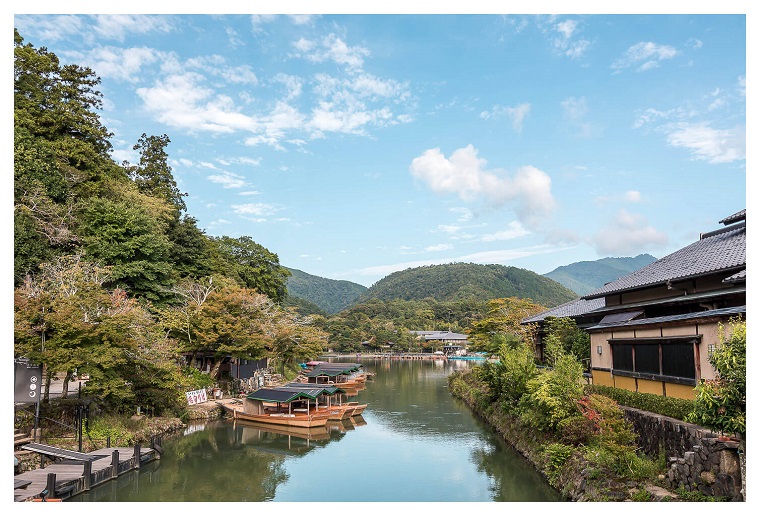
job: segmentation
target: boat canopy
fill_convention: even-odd
[[[318,388],[313,388],[305,389],[303,385],[308,385],[312,386],[316,384],[307,384],[295,382],[291,382],[281,387],[276,387],[279,389],[308,390],[321,390],[320,394],[332,395],[336,393],[345,393],[346,391],[338,386],[332,385],[322,385]]]
[[[289,403],[299,399],[307,399],[316,400],[321,393],[322,389],[318,388],[284,389],[278,388],[262,388],[247,395],[246,399],[268,402]]]

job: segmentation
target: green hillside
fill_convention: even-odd
[[[336,313],[345,308],[354,304],[361,294],[368,290],[365,286],[345,280],[334,280],[309,274],[296,269],[287,268],[291,274],[287,281],[288,296],[302,299],[315,305],[329,314]]]
[[[453,301],[465,299],[489,299],[511,297],[528,298],[547,307],[553,307],[578,297],[571,291],[553,280],[524,269],[493,264],[485,265],[469,263],[453,263],[419,267],[393,273],[380,280],[371,287],[360,297],[359,302],[363,302],[369,299],[392,300],[396,299],[409,300],[417,300],[432,298],[438,301]]]
[[[654,262],[656,258],[648,254],[642,254],[635,257],[604,258],[596,261],[584,261],[562,266],[544,275],[549,278],[561,284],[580,295],[584,295],[606,284]]]

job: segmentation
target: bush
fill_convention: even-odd
[[[563,467],[573,454],[574,448],[571,446],[559,443],[551,443],[544,448],[543,455],[546,465],[545,467],[547,476],[552,483],[556,482],[560,474]]]
[[[583,415],[593,423],[596,429],[594,440],[602,446],[609,449],[620,449],[633,446],[636,442],[636,435],[630,422],[626,419],[624,414],[615,401],[608,397],[596,394],[590,394],[579,401]]]
[[[645,393],[640,393],[612,387],[590,385],[585,388],[586,394],[600,394],[612,399],[622,405],[659,414],[684,421],[687,416],[694,408],[694,401]]]
[[[746,432],[746,322],[732,319],[730,336],[727,340],[723,338],[724,333],[722,325],[719,327],[720,343],[708,359],[717,372],[717,378],[713,380],[702,380],[698,386],[694,409],[687,417],[687,421],[702,425],[720,433],[735,433],[743,436]]]
[[[563,420],[576,416],[581,413],[577,402],[583,395],[583,371],[581,363],[572,355],[561,354],[556,356],[554,368],[541,373],[527,382],[527,393],[521,398],[519,406],[522,420],[527,424],[543,431],[556,431]]]
[[[568,418],[560,422],[558,426],[558,434],[562,443],[576,446],[588,443],[597,432],[598,428],[594,422],[583,415],[577,415]]]

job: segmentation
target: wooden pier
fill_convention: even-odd
[[[76,452],[62,453],[58,457],[63,459],[52,462],[46,462],[45,467],[25,472],[14,476],[14,502],[26,502],[40,499],[40,494],[45,490],[47,499],[65,500],[99,485],[114,479],[126,472],[139,469],[141,465],[160,458],[160,445],[151,443],[155,447],[145,448],[137,444],[133,447],[108,447],[85,454]],[[51,455],[56,457],[56,452],[52,450]],[[62,458],[67,455],[74,458]]]

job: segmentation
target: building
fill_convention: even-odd
[[[571,302],[523,321],[539,323],[549,316],[567,316],[581,322],[591,339],[591,373],[593,383],[646,393],[689,399],[694,399],[694,388],[700,380],[715,378],[715,372],[708,359],[709,354],[719,342],[719,329],[721,325],[727,333],[730,319],[746,316],[746,209],[719,221],[725,227],[701,235],[696,242]]]
[[[422,340],[428,345],[436,345],[440,344],[441,350],[445,355],[454,354],[464,354],[469,343],[467,335],[448,331],[411,331],[412,334],[416,335],[418,340]]]

